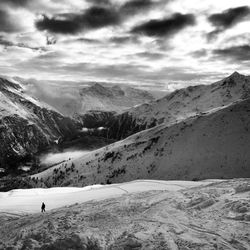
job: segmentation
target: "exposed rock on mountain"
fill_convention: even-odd
[[[21,86],[17,83],[9,81],[3,78],[0,78],[0,139],[1,143],[0,148],[0,167],[15,166],[18,162],[22,158],[32,154],[54,142],[60,138],[63,139],[71,137],[78,133],[79,126],[74,120],[65,117],[49,106],[25,94]]]
[[[83,115],[75,116],[76,119],[80,121],[83,125],[83,127],[89,128],[89,129],[101,127],[107,128],[107,127],[111,126],[111,125],[114,120],[116,116],[116,114],[115,112],[105,111],[92,110],[87,112]]]

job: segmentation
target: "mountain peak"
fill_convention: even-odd
[[[229,78],[238,78],[243,77],[245,76],[241,74],[236,71],[230,75]]]
[[[97,89],[104,89],[105,87],[99,83],[95,82],[97,83],[93,84],[90,88]]]
[[[86,88],[82,89],[81,93],[83,94],[84,93],[90,93],[90,94],[95,96],[98,95],[96,96],[101,96],[112,97],[112,90],[111,92],[110,88],[104,86],[99,83],[94,83],[94,84]]]
[[[246,76],[241,74],[236,71],[230,75],[219,82],[221,86],[225,87],[229,87],[232,88],[230,87],[240,86],[245,82],[246,78]]]

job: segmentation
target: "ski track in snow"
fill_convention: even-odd
[[[40,207],[42,202],[45,202],[46,206],[46,210],[49,210],[78,203],[86,202],[92,200],[100,200],[120,196],[124,194],[157,190],[178,191],[186,188],[195,187],[200,185],[209,184],[206,182],[178,181],[168,181],[146,180],[139,180],[125,183],[108,185],[95,185],[81,188],[73,187],[67,187],[43,189],[39,188],[33,189],[22,189],[12,190],[8,192],[0,192],[0,213],[13,213],[17,214],[32,213],[40,212]]]

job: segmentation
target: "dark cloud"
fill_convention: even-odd
[[[18,25],[13,21],[13,17],[11,17],[9,13],[7,11],[0,9],[0,32],[5,32],[10,33],[20,31],[20,27],[18,27]]]
[[[9,5],[10,5],[18,7],[26,6],[30,0],[1,0],[0,3],[0,4]]]
[[[122,14],[127,15],[133,15],[141,11],[144,11],[150,9],[154,4],[155,3],[150,0],[132,0],[127,2],[123,5],[121,6],[120,11]]]
[[[36,27],[40,30],[46,30],[55,33],[69,34],[73,34],[79,32],[83,30],[95,29],[107,26],[114,25],[118,24],[120,22],[120,18],[118,12],[114,9],[110,8],[100,7],[95,6],[88,9],[83,13],[79,14],[63,14],[57,15],[51,18],[50,18],[45,15],[42,16],[44,17],[36,22]]]
[[[225,12],[210,15],[208,19],[214,26],[221,28],[226,29],[241,21],[243,18],[250,14],[250,10],[248,6],[241,6],[243,7],[231,8],[230,9],[223,11]]]
[[[186,14],[176,13],[169,18],[158,20],[151,20],[147,22],[134,27],[131,31],[132,33],[141,34],[149,36],[170,36],[178,32],[184,28],[188,26],[196,24],[195,23],[195,19],[194,15],[190,14]]]
[[[77,17],[75,17],[71,19],[60,19],[56,17],[50,18],[45,15],[44,14],[42,19],[37,21],[36,24],[37,29],[41,30],[45,30],[49,31],[53,33],[59,33],[70,34],[77,33],[81,28],[77,20]]]
[[[228,9],[220,13],[213,14],[208,17],[209,22],[215,27],[217,28],[211,32],[207,34],[208,39],[210,39],[214,38],[219,34],[225,30],[229,28],[242,21],[246,16],[250,15],[250,8],[247,6],[240,6],[242,7],[232,8]]]
[[[84,26],[87,26],[87,28],[98,28],[110,25],[114,25],[119,23],[120,19],[118,12],[114,9],[110,8],[94,7],[88,9],[83,15],[81,19]]]
[[[78,13],[72,13],[58,14],[51,17],[45,14],[44,14],[40,20],[36,21],[36,27],[40,30],[46,30],[55,33],[70,34],[74,34],[80,32],[84,30],[96,29],[101,28],[106,26],[117,25],[119,24],[127,18],[140,12],[145,14],[145,11],[157,6],[167,3],[172,0],[151,1],[153,0],[131,0],[126,2],[122,4],[118,4],[114,1],[106,0],[86,0],[90,5],[90,7],[82,12]]]
[[[225,59],[230,59],[230,60],[242,62],[243,61],[250,61],[250,45],[243,45],[241,46],[234,46],[223,49],[219,49],[213,50],[213,53],[216,57],[224,60]]]

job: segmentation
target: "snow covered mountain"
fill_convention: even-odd
[[[140,180],[128,183],[80,188],[65,188],[14,190],[0,194],[0,249],[21,249],[66,250],[71,249],[96,250],[107,249],[111,250],[134,249],[154,249],[163,250],[167,249],[176,250],[181,249],[185,250],[202,249],[249,249],[250,245],[249,240],[250,229],[248,225],[250,220],[250,179],[234,179],[232,180],[208,180],[200,182],[174,181]],[[40,210],[41,200],[46,203],[46,213],[41,215]]]
[[[0,159],[0,167],[15,166],[19,160],[28,155],[30,155],[47,146],[59,138],[65,138],[70,137],[76,134],[78,129],[77,124],[74,120],[65,117],[49,106],[31,97],[24,93],[24,90],[20,84],[16,82],[8,80],[4,78],[0,78]]]
[[[116,85],[111,87],[105,87],[97,83],[89,87],[83,88],[80,92],[82,105],[81,109],[80,114],[83,114],[90,110],[109,111],[113,111],[120,112],[128,109],[136,105],[148,102],[155,100],[152,95],[146,91],[141,90],[129,87],[120,86]]]
[[[108,137],[121,139],[150,127],[164,123],[169,124],[180,121],[194,115],[216,108],[222,107],[241,99],[244,99],[250,97],[250,77],[242,75],[236,72],[233,73],[233,74],[220,81],[214,83],[210,85],[204,85],[192,86],[175,91],[158,100],[140,105],[114,117],[109,123],[102,126],[109,127],[109,132]]]
[[[119,113],[129,109],[133,106],[153,101],[155,98],[150,93],[146,91],[125,86],[109,85],[101,83],[79,82],[58,82],[38,81],[33,79],[27,80],[17,77],[14,79],[25,86],[25,92],[30,95],[33,96],[55,108],[61,113],[66,116],[75,117],[84,114],[90,110],[118,112]]]
[[[48,186],[83,186],[96,183],[114,183],[128,181],[136,179],[159,179],[163,180],[178,179],[191,180],[211,178],[227,178],[250,177],[250,168],[249,170],[250,158],[249,152],[250,144],[250,98],[245,100],[241,100],[227,106],[218,108],[199,115],[194,116],[179,122],[171,125],[166,123],[141,132],[131,136],[126,139],[92,152],[81,158],[76,159],[51,168],[31,177],[41,179]]]

